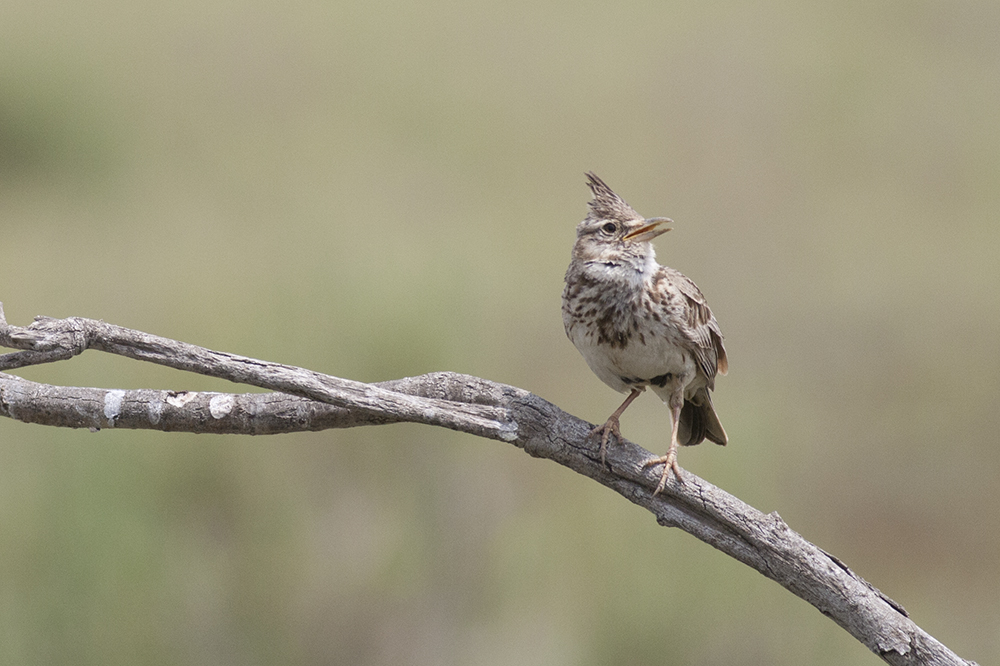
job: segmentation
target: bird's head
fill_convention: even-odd
[[[574,259],[589,263],[644,265],[655,259],[655,251],[649,241],[670,230],[668,226],[672,221],[667,218],[644,218],[616,194],[595,174],[587,172],[588,185],[595,197],[588,203],[590,209],[587,216],[577,227],[577,239],[574,248]]]

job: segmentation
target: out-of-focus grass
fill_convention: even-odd
[[[26,324],[34,314],[93,317],[202,345],[369,381],[449,368],[515,384],[596,422],[620,399],[593,377],[561,331],[558,297],[575,225],[586,210],[582,171],[594,169],[643,214],[673,216],[676,230],[658,242],[660,258],[698,281],[727,334],[733,372],[718,382],[716,403],[733,443],[683,451],[682,465],[789,523],[904,604],[917,622],[968,659],[996,660],[1000,515],[995,489],[1000,310],[998,247],[1000,59],[997,7],[983,2],[804,5],[793,3],[466,4],[10,3],[0,26],[0,295],[12,323]],[[0,660],[12,663],[608,663],[875,663],[876,658],[810,607],[754,573],[568,472],[493,443],[411,425],[256,439],[151,433],[62,431],[3,420],[0,424]],[[33,380],[82,385],[228,390],[227,384],[90,353],[61,365],[24,371]],[[651,396],[637,402],[624,419],[625,434],[661,454],[666,440],[666,411]]]

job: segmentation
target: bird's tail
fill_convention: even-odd
[[[678,440],[681,445],[688,446],[699,444],[706,438],[722,446],[728,443],[728,437],[714,409],[708,389],[702,388],[690,400],[686,400],[681,412],[678,433]]]

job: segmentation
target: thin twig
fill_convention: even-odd
[[[27,329],[7,325],[0,303],[0,345],[28,350],[0,356],[0,370],[68,359],[88,349],[94,349],[135,359],[302,397],[372,415],[391,413],[399,420],[440,426],[489,438],[510,441],[516,438],[516,426],[502,410],[492,406],[448,402],[391,391],[369,384],[335,377],[293,366],[267,362],[196,346],[91,319],[80,318],[56,319],[38,316]]]

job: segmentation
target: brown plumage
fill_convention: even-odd
[[[657,264],[651,240],[669,230],[667,218],[644,219],[592,172],[587,174],[588,184],[595,197],[589,202],[588,216],[577,226],[577,238],[565,280],[562,312],[567,335],[599,378],[611,387],[629,396],[604,424],[593,431],[602,433],[601,453],[603,461],[610,434],[619,437],[619,417],[640,393],[648,387],[669,406],[671,418],[671,442],[666,456],[648,461],[647,465],[664,463],[664,469],[656,493],[664,488],[671,469],[681,479],[675,455],[678,445],[695,445],[706,439],[724,445],[729,440],[716,414],[710,396],[717,374],[727,374],[728,364],[721,331],[699,288],[679,271]]]

